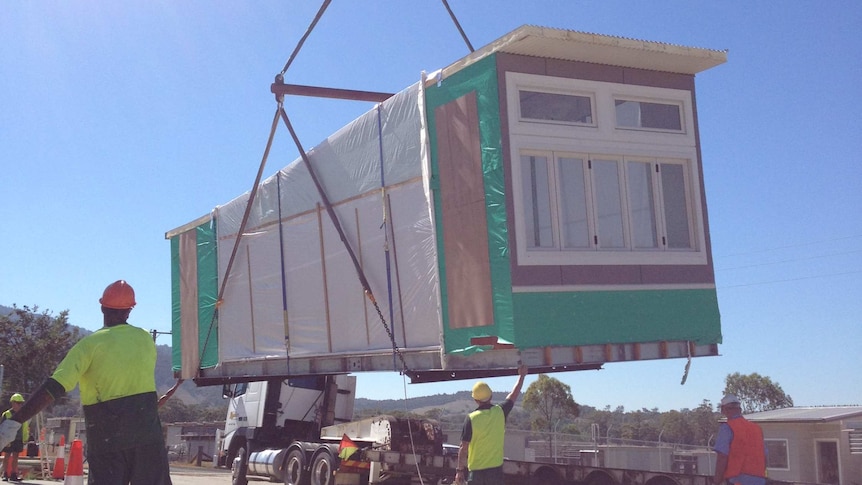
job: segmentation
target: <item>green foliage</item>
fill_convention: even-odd
[[[68,324],[68,310],[61,311],[55,318],[48,310],[40,312],[37,306],[19,308],[13,304],[12,313],[7,315],[0,315],[0,361],[4,366],[4,378],[3,387],[5,395],[0,397],[5,403],[13,392],[21,392],[26,398],[48,378],[68,351],[81,337],[79,329]]]
[[[554,378],[540,373],[537,380],[529,386],[524,396],[523,407],[530,412],[532,429],[553,432],[555,427],[561,420],[577,418],[580,412],[580,408],[571,395],[571,387]]]
[[[619,437],[627,440],[648,441],[657,441],[660,433],[660,414],[655,411],[649,411],[644,409],[628,413],[628,414],[622,417],[623,421],[620,425],[619,430]]]
[[[700,405],[689,414],[689,422],[692,432],[689,444],[693,444],[709,446],[713,437],[715,436],[719,414],[715,412],[713,406],[709,400],[704,399]]]
[[[223,406],[210,406],[195,404],[188,405],[179,399],[171,398],[159,409],[159,416],[162,424],[170,423],[201,422],[217,422],[224,421],[227,410],[227,403],[225,402]]]
[[[778,383],[773,383],[770,378],[756,373],[745,375],[736,372],[727,376],[725,380],[726,385],[724,390],[725,394],[735,394],[739,399],[742,405],[742,410],[744,414],[783,408],[794,406],[792,398],[786,394]]]

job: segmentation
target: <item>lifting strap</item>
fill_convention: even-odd
[[[447,0],[441,0],[459,32],[466,44],[471,53],[474,52],[474,49],[461,26],[454,13],[450,7]]]
[[[244,214],[235,239],[233,247],[218,294],[215,307],[203,346],[199,356],[198,365],[198,370],[200,370],[203,357],[218,318],[219,308],[222,302],[227,282],[228,282],[238,249],[247,224],[253,203],[255,199],[262,176],[272,145],[274,137],[278,124],[280,106],[276,111],[271,125],[271,129],[264,153],[253,185],[249,195]]]
[[[274,117],[267,145],[256,176],[234,244],[216,301],[216,305],[198,363],[199,369],[216,321],[226,286],[257,192],[265,165],[271,148],[279,116],[283,120],[297,148],[327,211],[352,261],[365,294],[372,303],[392,343],[393,351],[399,356],[402,366],[402,372],[410,371],[402,353],[398,347],[393,333],[382,313],[353,250],[346,238],[341,225],[291,124],[283,107],[283,95],[277,97],[278,107]],[[393,309],[389,252],[386,206],[387,200],[383,175],[382,129],[380,125],[380,108],[378,104],[378,127],[380,134],[380,151],[382,198],[384,206],[384,217],[383,226],[386,230],[386,241],[385,245],[390,308],[390,321],[393,321]],[[332,1],[324,0],[318,12],[294,49],[282,70],[276,77],[277,82],[283,79],[284,75],[301,49],[304,43]],[[447,0],[441,0],[470,51],[474,51],[473,47],[449,5]],[[287,330],[286,294],[284,290],[284,272],[282,255],[283,313],[285,329],[285,348],[289,349],[289,336]],[[279,221],[281,221],[281,205],[279,201]],[[281,235],[281,224],[279,230]]]
[[[364,292],[373,305],[392,343],[394,352],[398,355],[403,367],[402,372],[410,371],[401,351],[396,344],[393,333],[381,311],[369,283],[352,247],[347,239],[341,224],[319,179],[283,107],[283,102],[279,99],[278,106],[278,111],[294,142],[306,168],[316,188],[328,215],[351,260]]]
[[[324,0],[319,10],[304,34],[296,46],[280,73],[282,77],[288,69],[299,52],[305,41],[320,19],[331,2],[331,0]]]

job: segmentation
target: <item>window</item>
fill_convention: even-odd
[[[586,124],[593,124],[592,99],[588,96],[561,94],[528,90],[519,90],[520,111],[522,119],[532,120]]]
[[[690,91],[508,72],[506,78],[515,214],[515,233],[519,265],[574,265],[707,264],[696,145]]]
[[[616,124],[618,128],[635,129],[649,129],[679,132],[683,131],[681,108],[678,104],[672,104],[621,99],[615,99]]]
[[[777,469],[781,469],[785,470],[789,469],[788,452],[788,444],[787,440],[772,440],[768,439],[764,440],[767,451],[767,468]]]
[[[851,455],[862,455],[862,422],[848,422],[847,426],[848,428],[848,440],[849,450]]]
[[[522,208],[527,250],[556,251],[586,250],[631,251],[643,250],[654,251],[695,250],[694,240],[691,230],[692,211],[687,187],[690,183],[686,168],[689,160],[657,159],[531,150],[524,150],[520,156]]]

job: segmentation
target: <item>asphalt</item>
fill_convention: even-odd
[[[173,485],[230,484],[230,472],[223,469],[217,469],[207,466],[197,467],[193,464],[180,463],[174,462],[171,466],[171,476]],[[84,463],[84,474],[81,478],[73,477],[67,477],[63,479],[43,479],[29,478],[16,482],[0,482],[4,485],[8,483],[12,485],[56,485],[60,484],[73,485],[87,484],[87,467]],[[22,476],[27,476],[39,470],[39,460],[19,460],[19,468]]]

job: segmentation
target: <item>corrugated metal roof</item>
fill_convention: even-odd
[[[724,63],[727,59],[727,51],[689,47],[665,43],[529,25],[524,25],[454,63],[443,70],[444,77],[496,52],[500,52],[564,60],[577,61],[686,74],[695,74]]]
[[[747,420],[758,422],[825,422],[857,417],[862,417],[862,406],[819,406],[815,407],[793,407],[755,413],[744,415]]]

